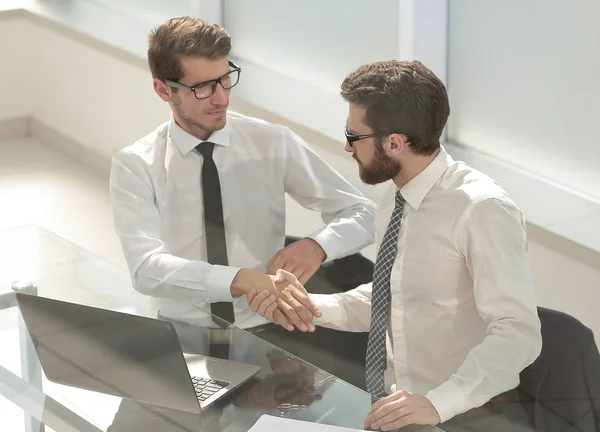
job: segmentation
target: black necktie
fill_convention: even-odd
[[[221,192],[218,170],[212,157],[214,147],[214,143],[210,142],[203,142],[195,148],[203,157],[203,162],[201,176],[202,181],[204,212],[207,252],[208,262],[212,264],[228,266],[228,259],[226,245]],[[215,303],[211,303],[211,313],[229,323],[234,323],[234,315],[233,304],[230,302],[219,302]],[[219,325],[223,328],[224,324],[213,319]]]

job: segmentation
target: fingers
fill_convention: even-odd
[[[282,311],[280,310],[276,307],[273,312],[273,319],[272,321],[280,325],[289,331],[293,331],[294,327],[289,321]]]
[[[299,263],[295,262],[295,260],[287,260],[284,258],[280,258],[273,262],[272,265],[267,267],[267,272],[270,274],[276,274],[276,272],[280,270],[284,270],[296,277],[304,272],[304,266]]]
[[[269,293],[268,291],[263,291],[257,294],[255,290],[251,290],[247,296],[247,301],[253,311],[273,322],[284,327],[289,331],[293,331],[294,327],[288,320],[282,312],[278,310],[277,298]]]
[[[289,288],[280,293],[279,298],[292,307],[298,316],[306,326],[307,330],[302,331],[314,331],[315,328],[312,322],[314,315],[313,310],[319,311],[318,310],[310,298],[305,294],[293,288]]]
[[[411,424],[425,424],[420,422],[418,417],[415,412],[409,414],[403,415],[395,420],[391,422],[383,424],[378,427],[383,431],[389,431],[399,429]]]
[[[303,285],[308,281],[310,277],[309,277],[307,272],[305,271],[300,272],[294,273],[297,278],[299,283]]]
[[[267,273],[273,274],[280,269],[284,269],[297,276],[302,284],[306,283],[315,273],[323,261],[326,256],[325,252],[321,246],[315,241],[309,238],[305,238],[283,248],[276,253],[267,264]]]
[[[318,317],[322,316],[322,314],[309,296],[306,290],[293,274],[285,270],[279,270],[277,271],[276,279],[285,279],[285,281],[291,284],[280,292],[280,297],[284,296],[284,300],[294,308],[296,312],[309,327],[312,322],[312,318],[311,314]],[[298,303],[304,307],[299,307]],[[307,310],[309,314],[305,314]]]
[[[278,324],[291,331],[296,327],[304,332],[311,331],[315,331],[315,327],[312,321],[314,316],[320,317],[322,314],[307,293],[303,286],[294,275],[288,271],[279,269],[273,279],[276,284],[280,284],[278,288],[279,293],[277,297],[273,296],[269,291],[264,291],[258,292],[254,289],[247,294],[247,302],[252,310],[262,316]]]
[[[291,325],[280,311],[278,311],[278,306],[276,300],[270,305],[268,306],[265,312],[265,317],[269,320],[275,323],[283,326],[286,330],[293,331],[294,329],[293,325]],[[277,310],[280,314],[276,314]]]
[[[275,307],[277,306],[276,301],[276,297],[273,295],[268,295],[267,298],[262,301],[258,307],[257,313],[262,316],[268,318],[266,312],[268,308],[273,306]],[[274,307],[272,310],[274,311]]]
[[[289,292],[284,291],[281,292],[277,301],[279,309],[284,313],[290,322],[303,332],[305,332],[315,327],[312,323],[312,316],[307,309],[292,296]]]
[[[246,296],[246,300],[248,305],[251,307],[252,307],[252,302],[256,296],[257,293],[255,289],[251,289]]]
[[[321,317],[322,313],[321,312],[312,300],[307,294],[298,290],[292,290],[291,295],[311,314],[310,319],[312,323],[312,316]]]
[[[294,308],[284,302],[278,301],[278,310],[275,311],[276,315],[279,312],[283,313],[286,319],[299,329],[304,332],[308,331],[308,327],[297,314],[294,309]]]
[[[299,281],[300,285],[304,285],[316,271],[318,267],[313,269],[301,263],[296,263],[292,261],[288,261],[282,264],[278,269],[275,265],[273,269],[277,271],[285,271],[291,275],[289,279],[285,279],[291,282]],[[295,276],[292,280],[291,276]]]
[[[279,252],[278,252],[267,262],[266,266],[268,275],[269,274],[274,274],[274,273],[269,271],[269,270],[272,266],[273,262],[277,259]]]
[[[299,275],[296,271],[295,273],[299,281],[302,285],[306,284],[315,273],[318,270],[319,266],[310,266],[305,268],[304,268],[302,273],[300,274]]]
[[[380,409],[380,408],[388,403],[398,399],[401,397],[406,395],[406,392],[402,391],[398,391],[380,399],[374,404],[373,404],[369,414],[370,415],[374,413]]]
[[[385,426],[391,426],[395,422],[403,417],[413,413],[410,411],[410,406],[404,404],[404,400],[399,400],[390,403],[380,409],[381,413],[380,417],[369,426],[373,429],[379,429]]]
[[[277,271],[277,276],[281,276],[279,277],[282,278],[282,282],[286,282],[292,285],[296,288],[301,292],[305,294],[307,294],[307,292],[303,285],[301,284],[294,274],[282,269],[281,269]]]
[[[285,263],[286,259],[283,255],[283,251],[286,249],[282,249],[276,253],[269,261],[267,264],[267,273],[270,274],[274,274],[281,268],[282,268]]]
[[[277,302],[274,302],[274,304],[270,305],[265,312],[266,316],[265,317],[275,323],[282,326],[288,330],[293,332],[294,327],[289,322],[287,318],[278,308]]]
[[[303,286],[308,280],[312,274],[308,268],[304,266],[300,266],[302,267],[296,267],[296,268],[292,270],[287,270],[294,274],[296,278],[298,283]]]
[[[269,305],[267,307],[265,311],[264,317],[272,321],[274,321],[274,313],[277,308],[277,306],[276,297],[274,301]]]
[[[275,274],[279,270],[285,270],[291,274],[295,275],[302,274],[305,270],[306,265],[303,261],[291,255],[289,250],[281,249],[267,264],[267,274]]]
[[[275,301],[275,297],[268,291],[261,291],[258,295],[254,289],[247,294],[247,302],[252,310],[257,313],[264,302],[268,302],[265,308]],[[269,299],[271,296],[274,298],[269,301]],[[260,315],[265,316],[261,312]]]
[[[304,269],[304,266],[299,263],[294,262],[294,261],[289,260],[283,264],[280,268],[280,270],[283,270],[288,272],[292,274],[297,278],[299,274],[303,273]]]
[[[384,411],[380,411],[389,404],[401,398],[405,398],[406,392],[402,391],[399,391],[380,399],[373,405],[365,420],[365,426],[371,426],[375,422],[388,413],[387,409]]]

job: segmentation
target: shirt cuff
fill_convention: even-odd
[[[313,324],[318,325],[322,325],[330,323],[338,326],[342,326],[346,318],[344,309],[333,295],[321,294],[309,294],[310,298],[321,312],[322,313],[321,317],[313,317]]]
[[[342,249],[339,236],[335,231],[327,227],[323,228],[307,236],[315,241],[322,247],[326,254],[326,258],[324,262],[328,262],[338,258],[340,253]]]
[[[473,407],[460,388],[453,381],[446,381],[438,387],[428,392],[425,396],[431,403],[437,411],[440,417],[442,423],[447,421],[457,415],[467,411]]]
[[[241,268],[217,265],[212,265],[204,283],[207,301],[211,303],[220,302],[231,302],[234,300],[231,292],[231,285],[233,280],[240,269]]]

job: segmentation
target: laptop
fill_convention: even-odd
[[[261,370],[258,366],[207,356],[183,354],[181,346],[173,324],[169,322],[21,293],[16,293],[16,300],[45,374],[50,381],[75,387],[113,395],[148,404],[194,413],[198,413],[250,379]]]

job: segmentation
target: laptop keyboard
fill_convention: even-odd
[[[199,401],[202,402],[204,401],[221,389],[229,385],[228,382],[214,380],[207,378],[196,377],[192,377],[192,381]]]

